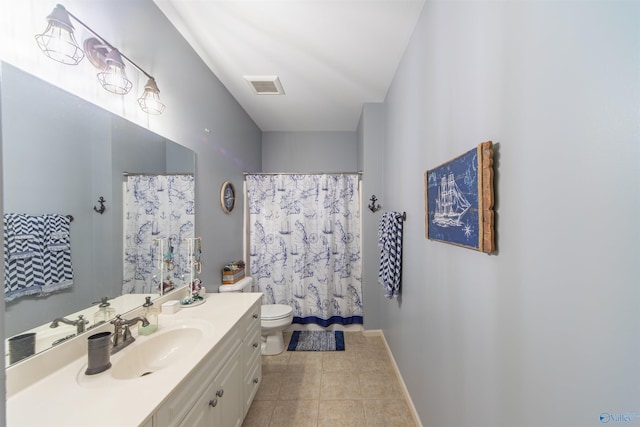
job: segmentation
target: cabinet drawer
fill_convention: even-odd
[[[242,321],[244,326],[245,336],[251,333],[254,328],[260,329],[261,307],[260,301],[257,301],[251,308],[244,317]]]
[[[246,373],[250,370],[255,362],[255,359],[260,356],[261,352],[261,341],[260,330],[255,330],[243,340],[243,347],[244,345],[243,354],[243,372]]]

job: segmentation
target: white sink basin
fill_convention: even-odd
[[[93,375],[85,375],[86,363],[77,375],[77,383],[84,387],[93,388],[119,384],[123,385],[132,380],[159,376],[174,371],[171,368],[190,363],[192,356],[211,333],[215,329],[211,323],[191,319],[185,322],[177,322],[169,326],[165,325],[160,327],[158,331],[148,336],[137,336],[134,342],[110,357],[111,368],[101,373]]]
[[[120,358],[114,361],[111,370],[111,376],[116,379],[133,379],[152,374],[167,367],[180,362],[183,357],[188,354],[193,347],[204,335],[200,328],[184,327],[165,331],[160,331],[147,337],[139,338],[127,348]]]

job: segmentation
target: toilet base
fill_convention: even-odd
[[[283,331],[279,331],[274,333],[273,332],[268,335],[262,336],[261,351],[261,355],[276,355],[281,353],[285,350],[284,345]]]

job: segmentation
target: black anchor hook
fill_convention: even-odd
[[[103,196],[100,196],[98,200],[98,201],[100,204],[100,208],[96,208],[95,204],[93,208],[93,209],[100,214],[102,214],[105,212],[106,208],[104,203],[106,202],[106,201]]]

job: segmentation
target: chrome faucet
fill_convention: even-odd
[[[114,354],[121,350],[136,340],[132,335],[129,327],[132,326],[139,322],[145,327],[149,325],[148,320],[144,317],[140,316],[129,320],[123,319],[121,315],[118,315],[109,323],[113,324],[115,329],[113,339],[113,345],[111,354]]]
[[[85,331],[85,325],[89,323],[89,321],[85,319],[83,315],[79,315],[77,319],[72,321],[65,318],[57,318],[50,323],[50,328],[57,328],[60,322],[68,325],[76,326],[78,334]]]

